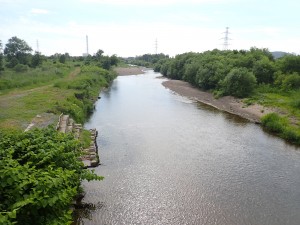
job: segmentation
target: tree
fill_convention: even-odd
[[[116,66],[118,64],[119,60],[117,56],[116,55],[112,55],[110,58],[111,67],[112,66]]]
[[[65,63],[66,61],[66,56],[67,55],[64,54],[60,55],[59,60],[60,63]]]
[[[106,56],[102,56],[101,63],[102,68],[109,70],[111,66],[111,61],[110,57]]]
[[[13,67],[18,63],[26,65],[29,64],[29,56],[32,49],[25,41],[14,36],[15,37],[10,38],[8,41],[4,50],[4,55],[6,55],[9,67]]]
[[[104,52],[103,50],[99,49],[96,53],[95,55],[98,60],[100,60],[101,59]]]
[[[43,59],[42,55],[38,52],[35,52],[35,53],[32,58],[31,61],[31,66],[35,68],[36,67],[42,64]]]
[[[284,73],[291,73],[295,72],[300,73],[300,56],[288,55],[285,56],[276,61],[277,66],[279,70],[280,70]]]
[[[2,47],[2,43],[0,39],[0,71],[4,70],[3,63],[3,58]]]
[[[263,83],[267,84],[269,83],[273,83],[274,80],[273,75],[275,71],[274,65],[275,64],[271,61],[266,57],[265,57],[260,60],[255,62],[253,68],[253,72],[256,77],[257,81],[258,84]]]
[[[251,94],[255,87],[256,83],[256,79],[253,73],[248,71],[246,68],[233,68],[227,75],[224,79],[222,83],[222,87],[223,93],[227,95],[231,95],[237,97],[245,97]]]

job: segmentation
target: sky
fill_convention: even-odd
[[[225,27],[229,27],[228,42],[228,49],[248,50],[252,47],[267,48],[271,51],[283,51],[300,54],[300,0],[294,0],[163,0],[39,0],[0,0],[0,39],[5,47],[8,39],[14,36],[26,41],[33,50],[38,50],[45,55],[68,52],[71,56],[79,56],[86,52],[86,35],[88,35],[89,45],[89,54],[93,55],[97,50],[102,49],[105,55],[115,55],[125,57],[156,53],[156,39],[157,41],[157,52],[167,54],[171,56],[187,52],[201,52],[209,50],[224,48]]]

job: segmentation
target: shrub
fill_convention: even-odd
[[[286,125],[287,124],[286,121],[277,114],[275,113],[272,113],[265,115],[261,120],[263,126],[268,130],[275,133],[280,133],[284,131],[284,128]]]
[[[15,71],[18,72],[27,72],[29,68],[27,65],[19,64],[17,64],[14,68]]]
[[[295,99],[297,100],[293,100],[290,104],[291,106],[297,109],[300,109],[300,99]]]
[[[282,88],[286,90],[296,89],[300,88],[300,75],[297,73],[292,73],[294,74],[287,75],[284,79],[282,83]]]
[[[53,127],[44,129],[12,134],[0,134],[0,176],[1,180],[0,191],[0,224],[18,224],[22,225],[31,224],[43,225],[41,224],[69,224],[72,219],[70,205],[72,201],[80,189],[80,182],[85,179],[89,181],[92,180],[102,180],[103,178],[96,175],[89,170],[83,169],[83,163],[77,159],[80,155],[80,146],[78,141],[70,134],[63,134],[56,131]]]
[[[231,95],[237,97],[245,97],[250,95],[253,91],[255,87],[256,83],[256,79],[252,72],[250,72],[245,68],[233,68],[227,75],[224,79],[222,83],[222,89],[226,95]]]
[[[262,124],[267,130],[276,134],[286,140],[290,142],[295,144],[300,145],[300,131],[296,129],[298,128],[292,126],[288,124],[288,122],[287,118],[281,117],[277,114],[275,113],[271,113],[266,115],[261,119]]]

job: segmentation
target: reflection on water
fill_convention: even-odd
[[[229,113],[230,112],[221,111],[212,106],[199,102],[197,102],[197,107],[201,110],[205,110],[210,112],[211,113],[222,115],[227,120],[231,121],[236,125],[247,126],[247,125],[249,121],[246,119],[236,115]]]
[[[101,99],[97,102],[95,112],[85,127],[90,128],[96,127],[99,131],[98,142],[102,166],[96,167],[96,173],[105,177],[104,181],[84,183],[86,194],[83,200],[83,204],[102,205],[86,211],[81,218],[81,224],[223,224],[293,224],[298,225],[300,220],[300,152],[279,139],[264,133],[260,127],[245,120],[192,101],[176,95],[161,85],[162,79],[155,79],[156,74],[149,70],[145,75],[124,77],[118,77],[109,91],[101,93]]]

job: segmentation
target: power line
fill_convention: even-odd
[[[229,27],[226,27],[226,31],[224,32],[225,36],[222,38],[220,38],[224,40],[223,45],[223,50],[228,50],[229,42],[229,40],[231,40],[229,37],[229,33],[230,35],[229,31]]]

